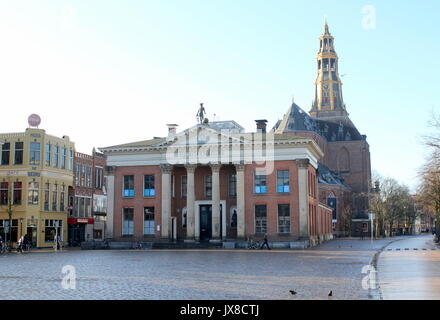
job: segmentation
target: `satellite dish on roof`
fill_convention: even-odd
[[[38,127],[40,125],[41,121],[41,119],[39,115],[35,114],[31,114],[28,118],[28,123],[30,127]]]

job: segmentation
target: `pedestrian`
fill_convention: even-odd
[[[61,238],[59,234],[57,237],[57,250],[61,250]]]
[[[271,250],[271,247],[270,249],[267,237],[267,232],[264,236],[263,244],[261,245],[260,249],[262,250],[265,245],[266,245],[268,250]]]

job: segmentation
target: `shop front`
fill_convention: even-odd
[[[82,242],[90,240],[92,236],[94,220],[93,218],[68,218],[68,245],[72,247],[80,246]]]

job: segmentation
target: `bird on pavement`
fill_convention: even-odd
[[[293,295],[296,295],[298,293],[296,291],[292,290],[288,291]]]
[[[332,297],[333,296],[333,292],[331,289],[328,294],[329,297]]]

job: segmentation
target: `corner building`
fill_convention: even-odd
[[[177,134],[175,125],[170,125],[167,137],[108,147],[99,149],[107,156],[108,220],[107,227],[116,241],[168,242],[172,241],[191,242],[209,242],[213,243],[232,242],[237,246],[243,246],[247,238],[262,239],[266,233],[275,247],[309,247],[332,238],[332,209],[318,201],[318,184],[317,175],[318,161],[324,154],[313,139],[266,132],[266,120],[257,120],[257,132],[245,133],[242,127],[233,121],[211,122],[206,121]]]
[[[22,235],[27,234],[34,247],[52,247],[54,237],[57,233],[65,243],[67,239],[67,221],[68,195],[73,183],[73,160],[74,144],[67,135],[61,138],[46,134],[45,130],[34,128],[28,128],[25,132],[0,134],[1,153],[0,172],[0,235],[8,241],[12,235],[12,242],[14,246]],[[8,212],[9,206],[12,210],[11,221]]]

